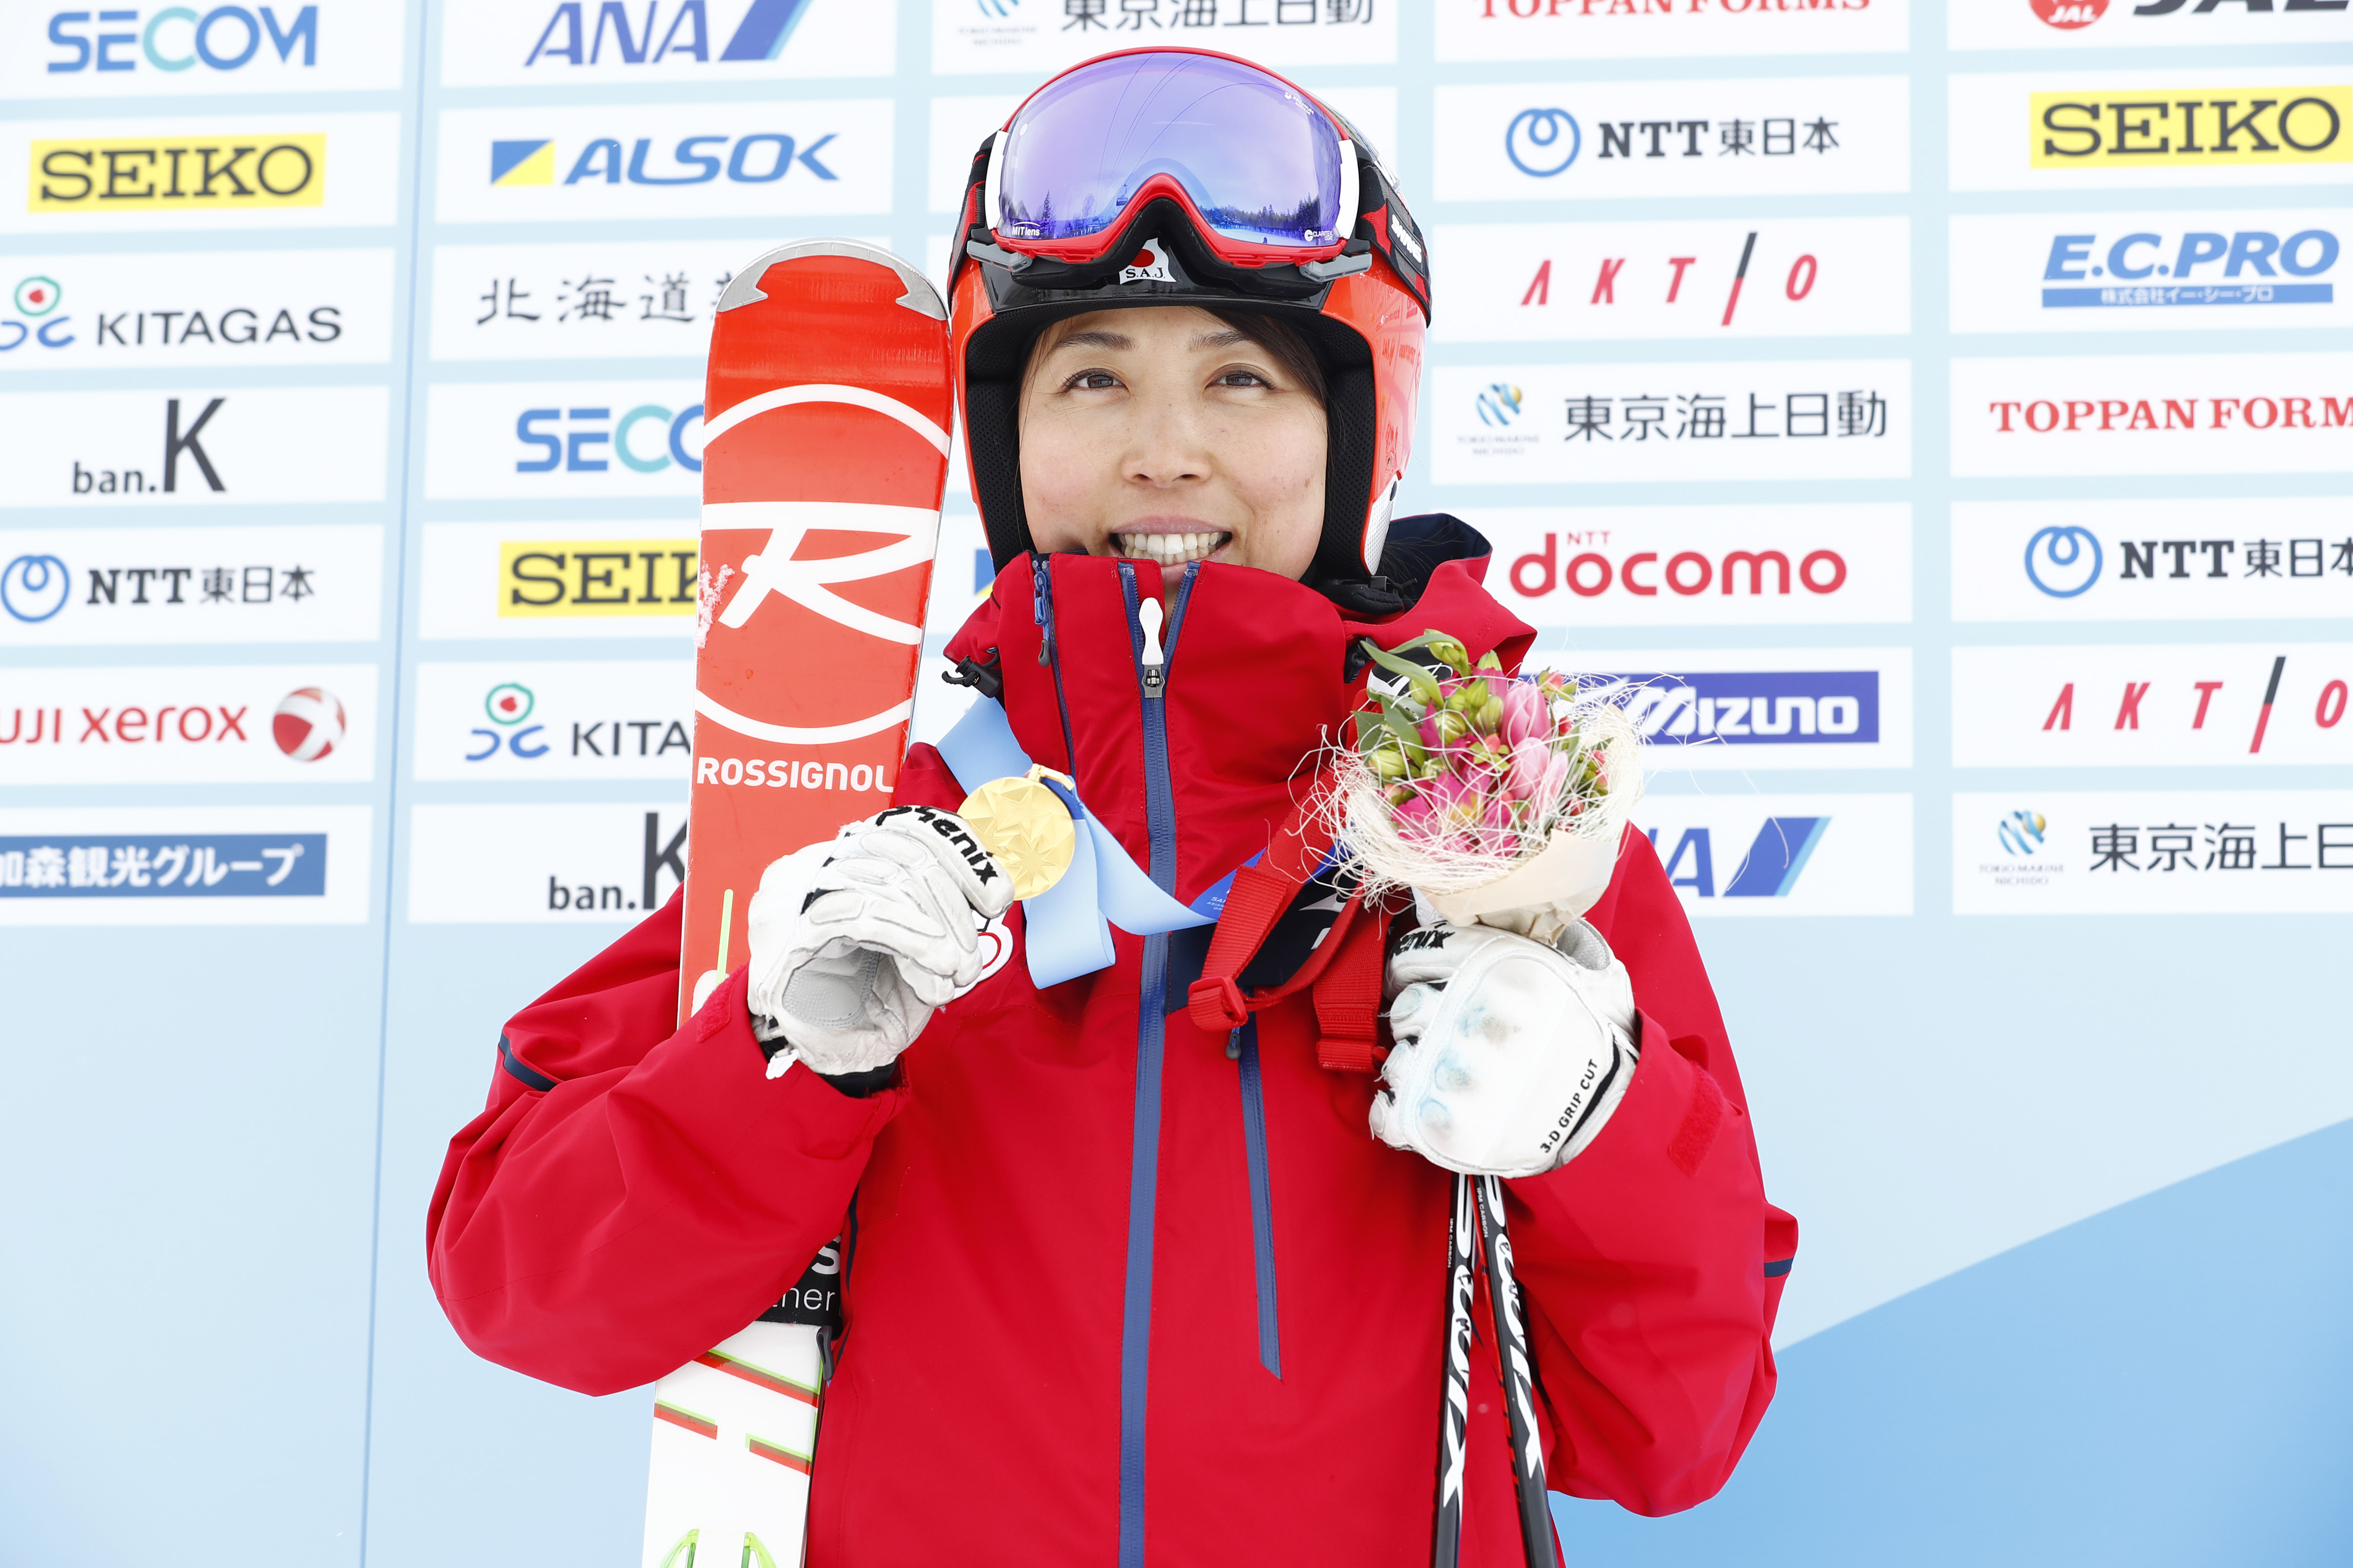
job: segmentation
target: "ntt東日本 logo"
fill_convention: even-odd
[[[1790,116],[1721,120],[1679,116],[1595,121],[1595,160],[1792,157],[1804,153],[1827,154],[1841,146],[1837,132],[1840,122],[1825,115]],[[1535,106],[1519,111],[1509,123],[1503,142],[1507,159],[1522,174],[1548,180],[1567,171],[1586,152],[1586,130],[1570,111],[1556,106]]]
[[[762,132],[746,135],[709,134],[683,136],[655,163],[653,137],[635,137],[626,153],[621,138],[586,138],[560,160],[565,172],[558,179],[560,146],[557,138],[494,140],[490,143],[489,184],[503,187],[596,183],[652,186],[699,185],[724,179],[736,184],[761,184],[780,182],[797,166],[809,177],[832,183],[840,177],[818,156],[837,136],[830,132],[801,146],[787,133]]]
[[[142,213],[321,206],[325,199],[329,137],[324,133],[265,132],[232,135],[38,139],[30,142],[27,211],[37,214],[78,213]]]
[[[2084,527],[2069,525],[2049,525],[2038,531],[2029,541],[2025,553],[2025,573],[2035,588],[2053,598],[2073,598],[2086,592],[2098,581],[2104,567],[2105,554],[2096,535]]]
[[[2316,226],[2281,235],[2274,229],[2190,230],[2165,233],[2145,229],[2104,235],[2098,231],[2052,235],[2042,275],[2042,304],[2047,309],[2178,307],[2333,303],[2334,283],[2316,279],[2335,267],[2342,248],[2333,230]]]
[[[582,0],[564,0],[554,5],[543,30],[523,63],[527,68],[561,63],[575,66],[604,64],[607,58],[621,65],[659,64],[673,58],[708,62],[712,58],[711,26],[705,0],[681,0],[664,16],[662,0],[650,0],[640,29],[634,32],[625,5],[602,4],[592,28],[586,23]],[[723,61],[763,61],[777,58],[808,8],[811,0],[752,0],[716,57]]]
[[[2353,538],[2305,537],[2242,539],[2193,536],[2185,538],[2122,539],[2116,541],[2119,583],[2168,581],[2321,580],[2333,575],[2353,577]],[[2023,567],[2030,583],[2043,595],[2061,599],[2082,596],[2102,579],[2109,553],[2093,530],[2078,525],[2048,525],[2036,531],[2028,542]]]
[[[259,58],[296,65],[312,68],[318,62],[318,5],[304,5],[283,19],[273,6],[217,5],[200,12],[183,6],[160,7],[143,14],[136,8],[98,10],[94,27],[90,10],[61,10],[50,15],[46,31],[48,43],[66,53],[51,57],[44,67],[48,74],[149,70],[178,74],[199,65],[210,71],[237,71]]]
[[[2291,165],[2353,163],[2353,140],[2346,121],[2353,117],[2353,85],[2326,85],[2238,89],[2170,89],[2154,87],[2101,91],[2037,92],[2031,94],[2031,166],[2039,169],[2110,169],[2162,166]]]
[[[2109,0],[2029,0],[2034,14],[2046,24],[2063,30],[2078,29],[2097,21],[2106,9]]]
[[[56,554],[19,554],[0,570],[0,608],[16,621],[36,624],[47,621],[62,611],[71,593],[70,574],[65,562]]]

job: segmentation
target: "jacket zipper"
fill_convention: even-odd
[[[1276,1379],[1282,1378],[1274,1249],[1265,1113],[1256,1016],[1232,1033],[1229,1054],[1237,1060],[1243,1110],[1246,1159],[1251,1211],[1261,1364]]]
[[[1155,1215],[1168,938],[1163,934],[1145,937],[1143,947],[1128,1239],[1122,1333],[1119,1561],[1121,1568],[1144,1568],[1146,1468],[1145,1446]],[[1163,694],[1197,568],[1183,569],[1163,640],[1155,626],[1148,636],[1134,565],[1122,562],[1119,570],[1141,702],[1151,879],[1165,891],[1175,894],[1176,846]]]
[[[1070,714],[1058,657],[1050,556],[1033,552],[1030,559],[1033,579],[1033,616],[1040,635],[1039,662],[1050,667],[1053,679],[1065,746],[1066,770],[1074,776],[1078,770]]]

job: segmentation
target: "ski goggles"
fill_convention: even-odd
[[[1357,141],[1345,121],[1299,88],[1242,60],[1206,51],[1161,49],[1105,55],[1048,81],[1018,108],[992,143],[982,212],[997,245],[1011,251],[1074,264],[1101,260],[1134,213],[1155,199],[1171,199],[1184,208],[1202,242],[1225,262],[1253,267],[1327,259],[1340,254],[1358,219]]]

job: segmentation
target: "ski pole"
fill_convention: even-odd
[[[1448,1238],[1448,1314],[1443,1353],[1438,1500],[1433,1546],[1433,1568],[1456,1568],[1460,1559],[1468,1416],[1470,1350],[1473,1329],[1473,1270],[1478,1226],[1470,1178],[1457,1173],[1452,1182],[1452,1208]]]
[[[1514,1478],[1527,1568],[1556,1568],[1543,1456],[1535,1415],[1531,1363],[1504,1211],[1504,1191],[1498,1177],[1478,1177],[1475,1191],[1510,1432]]]

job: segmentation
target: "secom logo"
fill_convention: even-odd
[[[292,64],[295,47],[301,46],[301,66],[317,65],[318,6],[307,4],[283,24],[269,5],[251,9],[234,5],[218,6],[202,14],[180,5],[150,12],[142,27],[137,9],[108,9],[96,12],[97,31],[90,31],[93,14],[87,10],[58,11],[49,17],[47,35],[50,43],[73,53],[47,62],[46,71],[52,74],[134,71],[142,60],[157,71],[184,72],[200,63],[212,71],[240,70],[261,52],[266,38],[280,63]],[[111,30],[113,24],[130,24],[121,30]]]

